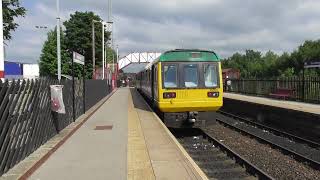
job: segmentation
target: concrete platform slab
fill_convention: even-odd
[[[66,179],[98,179],[120,179],[118,180],[126,179],[127,175],[127,125],[128,113],[122,109],[127,106],[129,93],[128,90],[120,89],[114,93],[114,94],[72,137],[61,147],[35,172],[31,175],[30,179],[39,180],[43,179],[47,180]],[[101,126],[104,125],[111,125],[114,127],[110,130],[94,130],[96,126]]]
[[[135,180],[149,180],[159,179],[163,180],[176,179],[208,179],[205,175],[186,152],[160,120],[152,111],[138,93],[134,89],[123,88],[115,92],[96,112],[86,121],[77,122],[66,128],[64,132],[53,138],[25,160],[19,164],[11,171],[0,178],[1,179],[9,180],[21,177],[21,172],[25,172],[27,167],[33,167],[37,160],[41,159],[45,156],[50,155],[43,161],[44,163],[35,171],[27,170],[34,173],[28,175],[29,179],[35,180],[78,179],[98,179],[122,180],[126,179]],[[97,126],[108,126],[113,128],[97,130]],[[63,137],[71,133],[66,131],[73,131],[68,140]],[[64,144],[58,148],[57,144]],[[56,148],[54,151],[47,151]]]
[[[299,111],[316,114],[320,115],[320,105],[306,103],[290,101],[281,100],[273,99],[262,97],[250,96],[241,94],[229,93],[224,93],[224,98],[234,99],[237,100],[264,105],[268,105],[270,106]]]
[[[171,180],[179,179],[188,180],[207,179],[206,176],[185,151],[182,146],[178,143],[170,132],[156,115],[150,108],[143,99],[138,93],[135,89],[131,89],[131,93],[135,109],[139,117],[140,122],[146,144],[154,173],[156,179],[161,179],[166,180],[173,179]]]

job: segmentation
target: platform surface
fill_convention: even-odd
[[[56,180],[69,179],[86,180],[90,179],[99,180],[101,179],[120,180],[127,178],[127,126],[128,113],[127,108],[129,92],[127,89],[118,89],[110,98],[96,113],[92,115],[90,119],[51,156],[30,178],[36,180]],[[113,126],[111,130],[95,130],[96,126]]]
[[[316,114],[320,115],[320,105],[306,103],[290,101],[280,100],[262,97],[250,96],[241,94],[229,93],[224,93],[224,98],[226,98],[238,100],[245,101],[258,104],[272,106],[277,107],[294,110],[299,111]]]
[[[157,116],[156,116],[135,89],[131,89],[131,93],[133,100],[134,107],[138,115],[143,133],[148,152],[155,178],[162,180],[170,180],[168,179],[177,180],[193,180],[208,179],[205,175],[184,150],[179,144]],[[138,180],[140,178],[133,178]]]
[[[132,180],[151,180],[155,179],[166,180],[174,180],[178,179],[191,180],[208,179],[205,175],[185,151],[157,116],[152,111],[135,89],[124,88],[120,88],[58,149],[32,174],[29,179],[37,180],[76,179],[82,180],[86,179],[104,180],[108,179],[113,180],[123,180],[127,179]],[[100,126],[101,130],[96,130],[97,126]]]

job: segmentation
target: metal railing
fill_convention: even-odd
[[[291,78],[267,79],[232,79],[224,80],[224,88],[225,92],[229,92],[267,97],[271,97],[270,94],[276,92],[277,89],[290,89],[293,93],[289,96],[287,100],[291,100],[304,102],[320,104],[320,77],[289,77]],[[229,83],[226,82],[229,81]]]
[[[0,176],[29,155],[71,123],[82,114],[108,94],[111,90],[107,85],[107,81],[103,80],[86,80],[86,91],[83,91],[83,80],[75,80],[74,85],[74,107],[73,104],[73,84],[71,80],[62,80],[60,84],[64,85],[63,90],[63,97],[66,110],[66,114],[58,114],[51,111],[50,92],[50,85],[59,84],[57,80],[45,78],[41,78],[36,80],[32,80],[0,81]],[[85,102],[88,102],[86,106]]]

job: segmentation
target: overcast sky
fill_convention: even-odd
[[[113,15],[115,44],[119,44],[121,56],[131,52],[158,51],[163,51],[175,48],[202,48],[216,51],[222,58],[227,57],[236,52],[242,52],[247,49],[253,49],[263,51],[271,50],[280,53],[284,51],[292,51],[305,40],[315,40],[320,38],[320,0],[209,0],[113,0]],[[42,46],[46,38],[47,30],[35,29],[36,25],[43,25],[53,29],[56,23],[56,9],[55,0],[20,0],[23,6],[28,10],[26,17],[17,19],[20,26],[13,34],[13,39],[8,43],[7,52],[7,59],[13,61],[36,62],[39,58]],[[77,11],[93,11],[107,21],[108,5],[107,0],[60,0],[62,21],[68,20],[70,13]]]

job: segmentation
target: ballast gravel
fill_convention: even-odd
[[[288,155],[283,154],[278,150],[272,148],[268,145],[261,143],[256,140],[230,129],[223,126],[217,123],[211,123],[203,130],[213,137],[217,138],[226,145],[255,165],[276,179],[308,179],[313,180],[320,179],[320,172],[312,168],[307,165],[297,161],[293,158]]]

